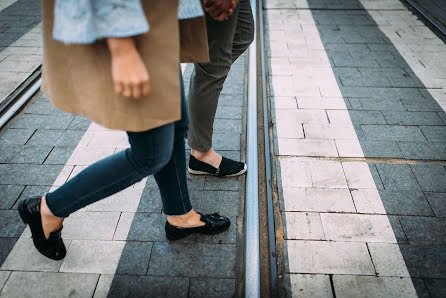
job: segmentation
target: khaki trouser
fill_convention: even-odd
[[[250,4],[248,0],[240,0],[239,3],[232,16],[226,21],[221,22],[213,20],[208,14],[206,19],[210,59],[210,63],[196,63],[191,78],[188,101],[189,106],[190,126],[188,134],[188,143],[190,147],[202,152],[206,152],[211,149],[212,145],[213,124],[217,107],[219,96],[228,73],[233,62],[246,50],[253,40],[254,34],[254,23]]]

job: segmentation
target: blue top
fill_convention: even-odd
[[[142,0],[56,0],[55,6],[54,17],[53,38],[66,43],[78,43],[82,44],[91,43],[98,39],[109,37],[127,37],[149,32],[149,26],[140,2]],[[203,12],[200,0],[179,0],[178,13],[178,19],[185,19],[198,17],[203,15]],[[167,0],[150,0],[153,1],[169,1]]]

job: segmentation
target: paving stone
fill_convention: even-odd
[[[148,275],[176,276],[228,278],[235,278],[234,268],[235,262],[235,245],[231,244],[188,244],[164,242],[155,242],[153,249],[148,271]]]
[[[374,275],[375,271],[372,263],[365,243],[343,242],[311,241],[290,240],[284,241],[286,271],[290,273],[310,273],[333,274],[351,274]]]
[[[403,154],[398,146],[396,142],[390,141],[384,141],[356,140],[341,140],[339,139],[335,141],[340,156],[345,157],[365,157],[398,158],[404,158]]]
[[[400,190],[396,191],[388,190],[364,189],[356,189],[351,191],[357,209],[359,213],[389,214],[406,215],[433,216],[434,214],[422,192],[418,191],[408,191]]]
[[[444,124],[437,114],[434,112],[405,112],[393,111],[384,111],[382,112],[388,124],[395,125],[442,125]]]
[[[203,187],[204,187],[204,190],[226,190],[237,191],[239,188],[240,178],[238,177],[228,177],[228,179],[221,179],[220,177],[206,176],[205,179]],[[193,184],[196,181],[192,181]]]
[[[439,105],[435,100],[426,98],[412,99],[414,98],[404,98],[400,100],[408,111],[419,112],[435,111],[439,112],[443,112],[442,108]]]
[[[26,129],[15,129],[9,128],[1,135],[0,140],[0,144],[2,143],[7,144],[11,144],[24,145],[29,139],[33,134],[36,130],[32,128]]]
[[[378,276],[411,277],[406,265],[404,258],[401,252],[398,244],[382,243],[369,243],[368,245],[371,256]]]
[[[1,291],[1,290],[9,277],[11,273],[12,272],[6,271],[0,271],[0,293]]]
[[[101,275],[95,291],[94,298],[117,297],[178,297],[187,297],[189,286],[189,279],[181,277],[164,277],[146,276],[124,275]]]
[[[338,155],[334,141],[335,140],[309,139],[295,139],[277,138],[277,144],[275,147],[275,155],[285,155],[308,156],[320,156],[337,157]]]
[[[444,228],[446,225],[446,219],[442,218],[414,217],[401,216],[399,218],[405,232],[409,240],[415,242],[420,242],[424,241],[438,243],[446,243],[446,232]]]
[[[71,146],[55,146],[45,161],[45,164],[52,165],[65,165],[73,153],[75,149],[75,147]]]
[[[426,243],[400,244],[399,247],[404,258],[410,274],[413,278],[421,277],[422,278],[445,278],[446,258],[446,253],[444,249],[444,244],[437,244],[430,242]]]
[[[413,141],[427,141],[419,128],[414,126],[401,126],[379,125],[360,125],[367,139],[372,140],[377,140],[381,141],[385,140],[398,141],[406,141],[404,142]]]
[[[75,212],[68,217],[64,222],[64,226],[63,235],[65,239],[88,240],[112,240],[115,230],[117,226],[120,214],[119,212]]]
[[[202,213],[212,213],[217,212],[225,216],[238,216],[239,193],[234,191],[204,191],[190,190],[190,198],[193,208],[198,211]]]
[[[397,98],[361,98],[351,97],[348,99],[353,109],[358,110],[374,111],[373,110],[385,111],[389,110],[394,111],[406,111],[406,107],[403,104],[401,99]]]
[[[97,148],[104,147],[114,147],[112,148],[121,147],[129,147],[128,138],[126,133],[122,131],[113,131],[109,130],[111,131],[95,131],[93,135],[88,144],[88,147],[93,147]]]
[[[401,227],[392,225],[387,216],[381,215],[349,214],[322,213],[321,218],[326,239],[336,241],[350,241],[375,242],[396,243],[398,239],[396,237],[393,230],[397,229],[401,230]],[[342,230],[338,228],[342,226]]]
[[[437,298],[438,296],[438,298],[446,296],[446,284],[444,280],[442,279],[426,279],[424,280],[429,293],[430,297]]]
[[[243,107],[244,103],[244,96],[243,96],[236,94],[235,95],[231,94],[220,94],[218,105],[221,106],[238,106]]]
[[[276,109],[292,110],[296,110],[297,108],[296,98],[294,97],[270,97],[271,109],[278,110]]]
[[[342,166],[340,162],[314,161],[310,162],[310,168],[313,187],[322,188],[348,188],[347,183]]]
[[[347,125],[356,124],[387,124],[387,123],[380,111],[356,111],[352,110],[348,111],[342,110],[327,110],[328,118],[329,116],[330,123],[339,125],[343,124]]]
[[[35,247],[31,238],[20,238],[17,242],[14,247],[11,251],[1,267],[2,270],[25,271],[33,271],[56,272],[58,271],[63,261],[55,261],[48,258],[39,253]],[[71,241],[63,241],[68,249]]]
[[[305,137],[308,139],[321,139],[352,140],[358,140],[355,129],[352,125],[344,124],[337,125],[337,124],[324,125],[318,124],[304,124],[303,126],[305,133]]]
[[[28,106],[24,112],[27,114],[36,114],[47,115],[51,115],[56,109],[47,99],[42,96],[38,96],[43,98],[43,100],[39,100],[34,102],[29,106]]]
[[[304,110],[301,109],[297,110],[276,110],[275,113],[272,113],[273,119],[274,122],[278,122],[283,120],[287,121],[288,119],[292,120],[296,123],[309,123],[324,124],[328,124],[327,115],[326,117],[325,111],[321,110],[312,110],[308,109]]]
[[[42,164],[53,148],[52,146],[34,146],[26,145],[4,144],[0,144],[0,163],[15,163],[38,164]]]
[[[429,202],[430,205],[436,216],[441,217],[446,217],[446,193],[426,193],[426,197]]]
[[[118,241],[104,241],[82,240],[73,240],[68,250],[65,258],[59,271],[62,272],[87,273],[114,274],[116,270],[123,250],[126,242]]]
[[[161,212],[162,208],[162,202],[159,190],[156,188],[152,188],[146,187],[143,192],[136,210],[138,212],[150,212],[157,213]]]
[[[421,187],[425,191],[446,192],[446,168],[440,165],[409,165],[415,175],[416,178]]]
[[[324,232],[322,226],[320,215],[317,213],[290,212],[283,212],[283,219],[284,225],[285,239],[294,239],[317,240],[325,240]]]
[[[366,276],[336,275],[332,277],[336,296],[341,297],[418,297],[417,293],[410,278],[380,277]]]
[[[215,116],[215,119],[242,119],[242,107],[222,106],[218,106],[217,109]]]
[[[18,214],[17,210],[0,210],[0,237],[9,237],[7,238],[16,237],[20,237],[20,236],[23,231],[25,227],[24,223],[23,223]]]
[[[308,162],[304,162],[298,161],[291,159],[282,159],[276,163],[278,179],[279,186],[286,187],[312,187],[312,183],[311,176],[310,166]]]
[[[3,264],[4,260],[5,261],[9,254],[12,250],[19,238],[18,237],[14,238],[6,238],[0,237],[0,264]]]
[[[90,297],[93,295],[99,276],[96,274],[81,274],[59,273],[31,272],[13,272],[8,280],[1,293],[6,297],[86,297]]]
[[[398,142],[399,147],[403,153],[405,158],[408,159],[434,160],[446,160],[446,142],[441,142],[436,143],[432,142]]]
[[[114,148],[105,147],[103,148],[82,148],[77,148],[70,157],[66,163],[66,165],[90,165],[100,160],[113,154],[114,152]]]
[[[243,129],[242,122],[241,120],[232,119],[229,121],[222,119],[215,119],[213,127],[213,133],[217,134],[230,133],[235,135],[239,135],[241,134]]]
[[[49,130],[41,129],[37,129],[27,143],[27,145],[37,145],[35,146],[49,145],[53,146],[57,144],[57,140],[61,137],[64,132],[64,130],[59,130],[55,129]]]
[[[10,209],[14,204],[24,189],[24,187],[23,186],[13,185],[0,185],[0,209]]]
[[[104,212],[102,211],[111,212],[113,211],[118,212],[136,212],[139,208],[140,203],[143,191],[142,189],[137,189],[129,187],[106,198],[96,202],[88,206],[87,209],[89,211],[97,211]],[[156,210],[159,211],[160,209]]]
[[[229,150],[240,151],[240,139],[239,135],[227,134],[220,134],[214,133],[216,134],[213,134],[212,142],[213,146],[212,147],[216,150]]]
[[[287,297],[326,297],[328,298],[333,297],[330,280],[328,275],[301,274],[285,274],[286,285]]]
[[[93,123],[89,119],[83,116],[79,115],[75,115],[74,119],[72,121],[69,125],[67,129],[72,130],[80,130],[85,131],[89,128],[91,123]]]
[[[279,194],[282,211],[297,211],[320,212],[354,212],[356,211],[350,192],[346,189],[327,189],[305,188],[294,188],[282,187],[284,188],[279,190]]]
[[[121,274],[144,275],[147,271],[153,245],[153,243],[149,242],[138,242],[134,241],[130,242],[128,241],[125,245],[121,255],[117,269],[115,274]]]
[[[362,188],[379,189],[383,189],[384,187],[379,176],[374,164],[370,164],[359,162],[343,162],[342,165],[349,188]]]
[[[280,121],[274,124],[273,124],[274,129],[273,134],[274,132],[274,139],[277,139],[278,137],[285,138],[304,138],[304,132],[301,123],[296,123],[296,121],[292,120],[288,121]]]
[[[49,129],[66,129],[74,118],[74,115],[66,113],[61,114],[49,115],[25,114],[21,115],[18,119],[11,124],[10,128],[26,128]]]
[[[445,142],[446,138],[446,126],[421,126],[420,128],[422,132],[428,141],[435,142]]]
[[[411,170],[410,165],[386,164],[376,164],[379,174],[384,185],[385,189],[396,190],[421,190],[417,180]]]
[[[297,104],[300,109],[323,109],[321,110],[329,109],[333,110],[338,109],[342,110],[350,108],[350,104],[347,99],[340,97],[329,98],[327,97],[323,98],[313,97],[297,97]]]
[[[236,287],[236,281],[233,279],[197,278],[191,278],[190,284],[189,297],[232,297],[235,295]]]
[[[0,184],[30,185],[51,185],[56,178],[59,173],[62,169],[62,166],[50,165],[36,165],[14,164],[0,164]]]
[[[116,232],[113,239],[119,241],[119,240],[142,241],[167,241],[164,229],[164,225],[167,217],[163,214],[147,213],[132,213],[124,212],[121,216]],[[189,241],[192,239],[188,239]]]

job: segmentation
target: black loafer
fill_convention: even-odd
[[[221,216],[217,213],[204,215],[200,213],[201,217],[200,220],[206,224],[204,226],[189,228],[184,228],[171,225],[168,221],[166,221],[165,228],[166,234],[166,238],[171,241],[178,240],[187,236],[191,234],[196,233],[208,235],[212,235],[220,233],[228,230],[230,226],[230,222],[229,218]]]
[[[245,163],[236,161],[223,157],[220,165],[218,169],[214,167],[207,163],[201,161],[197,159],[192,155],[190,155],[188,171],[192,174],[205,175],[212,175],[220,177],[231,177],[240,175],[246,172],[247,168]]]
[[[66,250],[65,246],[61,237],[61,233],[62,227],[57,231],[51,233],[48,239],[45,238],[42,226],[41,220],[40,209],[40,205],[41,197],[32,197],[20,202],[18,206],[18,209],[20,216],[25,224],[28,224],[31,230],[33,241],[36,248],[40,253],[49,258],[55,260],[60,260],[64,258],[66,254]]]

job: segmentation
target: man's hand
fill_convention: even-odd
[[[203,3],[205,11],[213,18],[218,21],[223,21],[228,19],[232,14],[238,3],[238,0],[203,0]]]
[[[135,46],[133,39],[129,37],[127,38],[107,38],[107,42],[111,55],[111,63],[112,77],[113,79],[115,92],[129,98],[133,98],[138,99],[149,94],[150,90],[150,77],[145,65]]]

